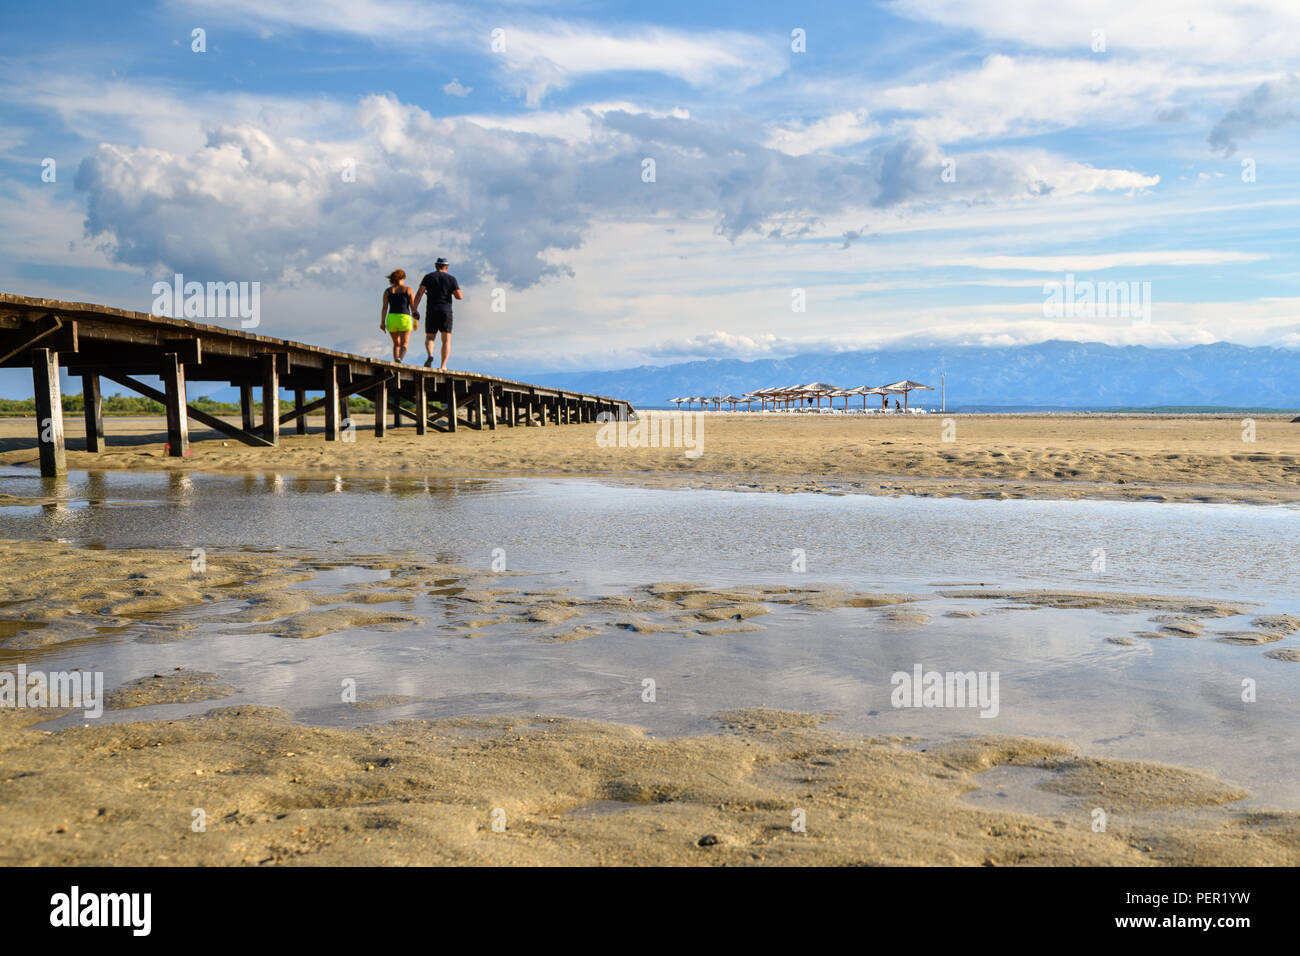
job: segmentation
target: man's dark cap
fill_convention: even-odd
[[[444,266],[449,265],[448,260],[444,259],[446,258],[438,257],[435,263],[435,266]]]

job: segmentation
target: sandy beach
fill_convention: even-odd
[[[1089,755],[1066,739],[987,734],[943,742],[831,730],[827,715],[758,708],[718,712],[706,734],[659,737],[633,724],[528,713],[394,720],[394,712],[421,701],[396,686],[353,702],[357,727],[315,726],[291,700],[284,707],[222,704],[241,690],[225,672],[159,667],[107,687],[106,712],[185,704],[182,717],[41,726],[72,711],[0,708],[0,857],[6,864],[1044,864],[1300,864],[1300,812],[1239,804],[1250,792],[1203,769]],[[1255,443],[1243,442],[1240,419],[1191,417],[959,416],[947,442],[942,418],[832,419],[716,415],[705,417],[699,458],[670,449],[600,447],[597,425],[418,435],[407,426],[377,439],[364,427],[351,444],[286,433],[277,449],[254,449],[203,431],[185,460],[164,457],[160,421],[109,419],[107,452],[88,455],[70,422],[70,469],[328,475],[581,477],[662,488],[846,494],[1284,503],[1300,500],[1300,427],[1279,419],[1257,419]],[[564,587],[530,589],[500,575],[405,554],[353,554],[342,560],[297,552],[215,549],[197,574],[187,550],[94,548],[50,541],[7,541],[0,559],[0,671],[104,640],[175,646],[205,632],[183,615],[217,605],[224,625],[269,641],[327,642],[358,631],[421,633],[436,622],[413,611],[419,599],[437,601],[439,630],[479,645],[507,632],[559,647],[630,633],[648,640],[737,641],[782,633],[778,614],[872,613],[874,633],[928,633],[935,610],[917,595],[819,584],[717,588],[684,581],[633,581],[621,593],[581,594]],[[1105,638],[1117,653],[1164,638],[1204,639],[1292,666],[1300,617],[1255,614],[1249,601],[1103,592],[951,588],[928,598],[974,599],[994,610],[1092,609],[1148,617]],[[1051,794],[1051,809],[997,809],[978,773],[1033,773],[1035,801]],[[32,421],[0,422],[0,465],[27,467],[36,461]],[[0,503],[20,507],[58,502],[58,489],[31,483],[0,496]],[[379,577],[345,587],[317,587],[316,579],[346,569]],[[1102,833],[1089,826],[1099,803],[1113,819]],[[1228,630],[1218,619],[1245,615],[1244,623]]]
[[[1281,416],[1252,418],[1253,442],[1242,418],[1185,416],[977,415],[939,416],[838,417],[706,414],[702,418],[699,457],[688,457],[681,448],[600,447],[598,425],[573,425],[416,435],[413,427],[389,428],[383,439],[374,438],[368,422],[357,425],[355,442],[325,443],[319,420],[311,420],[309,434],[282,433],[277,449],[252,448],[208,430],[192,431],[192,454],[183,460],[165,457],[165,426],[161,419],[106,419],[108,449],[99,455],[85,454],[80,418],[67,415],[68,465],[74,469],[187,469],[214,472],[282,472],[316,474],[565,475],[665,486],[783,492],[814,492],[1017,498],[1069,498],[1276,503],[1300,501],[1300,426]],[[34,420],[0,420],[0,464],[34,466],[37,458]]]
[[[426,720],[390,719],[412,697],[382,692],[352,702],[362,724],[354,728],[311,726],[283,707],[222,705],[238,691],[222,674],[173,669],[143,674],[108,691],[107,712],[171,704],[188,704],[192,716],[44,729],[40,722],[76,712],[0,707],[0,860],[10,865],[583,864],[1295,865],[1300,862],[1300,813],[1233,805],[1250,794],[1210,773],[1152,762],[1097,758],[1062,740],[987,734],[936,745],[913,736],[866,736],[826,728],[828,716],[754,708],[714,714],[709,734],[659,738],[635,726],[528,713]],[[0,668],[151,622],[156,628],[138,641],[168,644],[199,639],[195,627],[157,627],[169,613],[235,600],[221,620],[278,639],[328,641],[354,628],[417,631],[427,623],[408,609],[415,593],[434,593],[456,634],[472,640],[506,621],[535,641],[566,644],[633,630],[647,639],[736,640],[763,631],[766,616],[787,608],[804,614],[883,613],[882,625],[925,626],[917,596],[818,586],[715,589],[684,582],[656,582],[622,594],[582,598],[561,588],[533,591],[502,576],[390,554],[330,560],[271,553],[213,551],[199,573],[185,552],[81,548],[63,543],[8,541],[0,549],[5,604],[0,611]],[[1251,607],[1209,598],[1104,593],[993,590],[973,593],[987,605],[1158,612],[1166,637],[1194,638]],[[1000,768],[1033,773],[1035,793],[1051,795],[1052,812],[1004,811],[970,799],[985,792],[979,773]],[[1241,656],[1300,631],[1300,619],[1264,616],[1236,643]],[[315,579],[346,564],[384,575],[371,583],[343,589],[318,586]],[[1091,826],[1099,804],[1111,817],[1103,832]]]
[[[321,865],[536,864],[701,865],[1149,865],[1296,865],[1300,860],[1300,813],[1243,813],[1224,806],[1242,793],[1205,774],[1173,767],[1081,757],[1057,741],[989,737],[924,751],[906,739],[866,739],[819,729],[819,717],[768,710],[718,714],[719,732],[694,738],[656,739],[633,727],[532,716],[396,722],[348,731],[301,726],[275,708],[219,708],[186,720],[87,727],[52,734],[16,726],[15,712],[5,712],[0,769],[6,811],[0,824],[0,858],[6,865]],[[1052,791],[1077,809],[1074,822],[974,808],[959,802],[979,771],[1008,766],[1038,769]],[[1087,807],[1103,800],[1118,820],[1104,832],[1093,832]],[[203,812],[205,830],[195,831],[196,810]]]

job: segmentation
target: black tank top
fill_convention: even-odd
[[[389,312],[395,314],[412,314],[411,303],[409,294],[405,289],[395,290],[390,287],[387,293],[388,297]]]

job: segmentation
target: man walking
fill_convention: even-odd
[[[426,320],[426,347],[428,354],[424,367],[432,367],[436,334],[440,332],[442,336],[440,370],[446,370],[449,356],[453,317],[452,312],[452,299],[461,300],[463,295],[456,279],[447,272],[448,261],[440,256],[435,263],[435,271],[425,275],[415,296],[414,309],[417,315],[422,298],[428,297]]]

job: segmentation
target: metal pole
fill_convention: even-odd
[[[946,373],[941,373],[941,411],[946,413]]]

